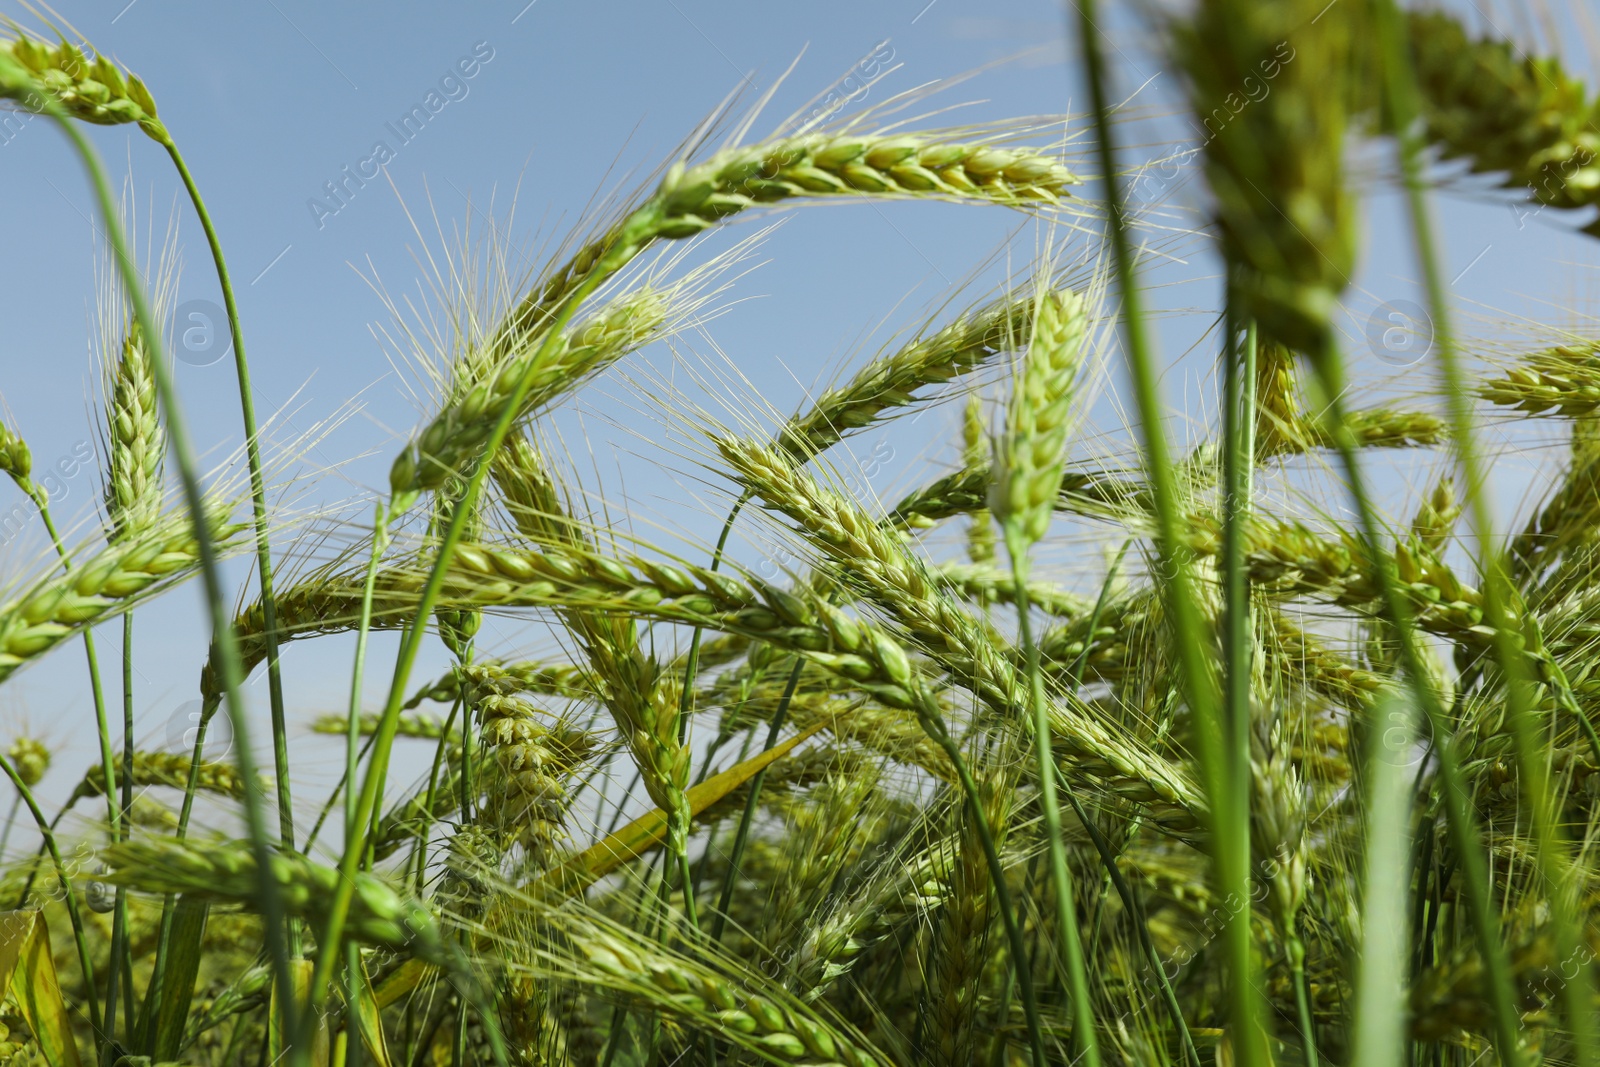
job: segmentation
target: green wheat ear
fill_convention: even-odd
[[[7,60],[0,72],[0,94],[37,111],[34,93],[44,93],[72,118],[99,125],[138,124],[152,139],[166,147],[173,142],[157,115],[156,105],[147,87],[138,77],[122,69],[104,55],[90,56],[63,38],[54,45],[22,35],[21,30],[12,24],[15,39],[0,43],[0,56]]]
[[[162,471],[166,448],[166,437],[157,408],[156,385],[147,350],[136,326],[130,329],[123,343],[121,355],[113,370],[107,414],[108,421],[109,469],[103,498],[111,528],[111,540],[119,541],[153,526],[159,517],[163,500]]]
[[[1031,342],[1015,383],[1006,430],[997,447],[988,507],[1003,527],[1015,525],[1029,545],[1040,540],[1049,528],[1065,465],[1065,448],[1077,377],[1082,365],[1088,318],[1083,298],[1066,290],[1042,293],[1037,300]]]
[[[1443,147],[1445,157],[1471,159],[1474,173],[1505,173],[1501,187],[1523,190],[1538,203],[1559,208],[1578,208],[1600,203],[1600,103],[1590,97],[1583,83],[1569,75],[1555,58],[1532,57],[1506,40],[1472,39],[1456,17],[1441,11],[1418,11],[1408,15],[1410,53],[1423,99],[1428,139]],[[1585,232],[1600,237],[1599,220],[1585,227]]]

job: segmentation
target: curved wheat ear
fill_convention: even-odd
[[[74,119],[100,125],[138,124],[151,138],[166,147],[172,140],[157,116],[155,101],[140,78],[123,70],[102,54],[91,57],[64,39],[55,45],[21,35],[13,24],[18,36],[9,41],[0,41],[0,65],[8,60],[18,68],[9,78],[0,70],[0,96],[6,96],[33,110],[39,110],[39,102],[30,98],[30,90],[44,93]],[[28,80],[19,82],[14,75],[20,70]]]
[[[1470,158],[1475,173],[1505,173],[1502,187],[1524,190],[1540,203],[1560,208],[1575,208],[1599,202],[1600,136],[1594,128],[1595,106],[1582,83],[1565,72],[1557,59],[1530,57],[1510,42],[1470,39],[1463,25],[1444,11],[1419,11],[1409,13],[1410,53],[1425,104],[1428,139],[1442,146],[1446,158]],[[1600,237],[1600,224],[1590,223],[1584,231]]]
[[[176,516],[88,558],[70,573],[55,573],[37,583],[19,598],[0,607],[0,682],[71,635],[160,585],[170,585],[194,572],[199,566],[198,548],[188,518]],[[213,539],[222,547],[244,527],[213,518]]]
[[[1017,696],[1022,691],[1011,651],[942,591],[921,561],[909,554],[899,537],[861,512],[854,504],[820,487],[776,449],[725,436],[716,444],[740,481],[764,501],[794,521],[801,532],[829,555],[851,581],[857,584],[911,632],[918,645],[959,683],[970,687],[994,710],[1011,721],[1019,715]],[[1111,780],[1117,793],[1150,804],[1159,821],[1189,827],[1206,806],[1196,787],[1179,768],[1131,739],[1116,738],[1099,720],[1071,704],[1071,698],[1049,710],[1057,747],[1066,751],[1080,769]]]
[[[186,841],[163,837],[134,840],[110,845],[100,856],[110,870],[105,880],[132,889],[157,893],[181,893],[208,900],[236,903],[255,901],[259,895],[259,873],[248,843],[228,840]],[[408,949],[421,958],[439,961],[448,959],[437,918],[425,904],[406,896],[375,875],[358,873],[347,928],[350,936],[369,944]],[[270,872],[284,891],[284,903],[292,915],[321,922],[340,875],[336,869],[318,864],[301,855],[274,853]]]
[[[586,246],[537,286],[502,326],[494,347],[515,345],[542,326],[608,254],[626,261],[655,240],[691,237],[745,210],[794,198],[856,196],[939,198],[980,201],[1010,206],[1058,203],[1078,178],[1054,157],[1032,150],[950,141],[930,133],[901,135],[811,134],[725,149],[693,167],[680,162],[669,169],[652,198],[641,210]]]
[[[1029,545],[1042,539],[1050,524],[1065,464],[1065,446],[1076,378],[1081,365],[1088,318],[1083,298],[1070,291],[1040,294],[1035,304],[1032,339],[1017,378],[1009,408],[1006,432],[997,445],[988,507],[1002,526],[1014,526]]]
[[[962,514],[974,515],[987,509],[990,489],[994,479],[990,466],[982,464],[945,476],[906,496],[891,509],[888,518],[893,524],[911,527],[930,526],[941,520]],[[1148,512],[1148,493],[1146,487],[1135,481],[1107,473],[1067,471],[1059,479],[1055,507],[1096,516],[1124,513],[1131,506],[1142,512]]]
[[[860,1038],[823,1021],[813,1011],[774,988],[770,993],[752,992],[750,981],[735,981],[615,927],[604,927],[598,921],[567,932],[579,955],[577,978],[612,990],[708,1030],[773,1062],[802,1064],[835,1063],[851,1067],[873,1067],[886,1061]]]
[[[109,470],[103,498],[111,527],[110,541],[120,541],[157,523],[162,507],[162,467],[167,443],[157,408],[154,373],[149,364],[149,354],[136,325],[130,328],[122,345],[122,353],[112,373],[107,407],[109,458]]]
[[[192,762],[188,756],[159,752],[135,752],[131,778],[134,785],[142,787],[163,786],[179,789],[187,789]],[[196,789],[241,800],[245,794],[245,781],[230,763],[201,763],[196,780]],[[100,796],[105,794],[105,775],[103,766],[95,765],[90,767],[72,794],[72,799]],[[114,774],[121,776],[120,763],[113,766]]]
[[[1509,407],[1532,414],[1551,414],[1565,416],[1580,416],[1590,414],[1600,407],[1600,341],[1580,344],[1562,345],[1525,357],[1520,365],[1507,369],[1502,376],[1482,383],[1478,390],[1480,396],[1494,405]]]
[[[457,381],[442,411],[396,459],[390,473],[391,491],[398,495],[439,488],[477,454],[509,402],[514,389],[538,352],[535,345],[515,356],[472,369],[470,377]],[[575,381],[655,338],[668,316],[668,301],[661,293],[646,287],[612,302],[586,322],[568,333],[546,357],[517,414],[522,419],[541,408],[556,393],[569,389]]]
[[[847,433],[867,427],[890,411],[914,403],[912,393],[925,386],[939,384],[978,367],[1001,351],[1026,346],[1032,332],[1033,299],[1022,300],[1004,299],[962,317],[930,335],[915,339],[891,354],[873,361],[846,384],[826,391],[805,413],[791,418],[778,434],[777,446],[801,462],[834,445]]]

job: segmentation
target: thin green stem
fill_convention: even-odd
[[[1297,934],[1291,934],[1288,940],[1287,952],[1294,988],[1299,1026],[1303,1039],[1304,1058],[1306,1067],[1318,1067],[1319,1061],[1315,1038],[1315,1019],[1310,1005],[1309,990],[1304,966],[1305,948]]]
[[[464,698],[459,692],[447,718],[443,732],[438,742],[432,763],[422,813],[422,824],[417,834],[416,857],[416,886],[419,893],[425,882],[428,843],[432,827],[432,814],[437,795],[441,765],[449,743],[451,730],[458,714],[464,711]]]
[[[376,575],[381,557],[387,545],[387,521],[383,503],[378,503],[375,510],[371,550],[364,578],[348,709],[345,782],[353,782],[358,774],[360,739],[360,715],[364,682],[364,669],[371,622]],[[353,793],[345,791],[345,832],[347,839],[356,829],[357,806]]]
[[[1052,884],[1056,901],[1059,945],[1072,999],[1073,1031],[1075,1054],[1089,1067],[1098,1067],[1100,1058],[1087,974],[1079,932],[1074,886],[1066,852],[1056,788],[1057,769],[1053,757],[1049,713],[1043,683],[1038,646],[1034,638],[1028,597],[1029,547],[1020,523],[1006,522],[1002,528],[1011,564],[1020,637],[1024,651],[1041,810]]]
[[[339,803],[349,782],[349,772],[347,768],[341,772],[341,777],[323,804],[318,816],[300,847],[301,854],[306,855],[310,854],[335,804]],[[373,739],[370,735],[365,740],[358,755],[358,762],[366,757],[370,751]]]
[[[530,360],[486,441],[441,542],[411,625],[405,630],[386,705],[376,732],[377,738],[358,802],[356,826],[364,829],[377,805],[411,672],[433,610],[441,592],[447,568],[488,473],[490,463],[517,418],[524,399],[580,303],[630,259],[653,233],[660,208],[652,202],[624,223],[617,240],[574,291],[551,321],[534,357]],[[325,996],[353,894],[358,862],[364,850],[364,833],[358,833],[346,844],[340,867],[341,876],[331,900],[314,970],[309,1001],[313,1011]]]
[[[114,760],[103,687],[92,629],[84,629],[82,637],[86,656],[96,723],[108,818],[108,836],[113,843],[121,839],[121,818],[115,785]],[[120,971],[116,963],[122,950],[124,929],[114,917],[105,1017],[103,1027],[97,1027],[99,1049],[102,1055],[114,1039]],[[73,569],[72,562],[53,520],[44,490],[35,489],[33,498],[59,559],[63,571],[70,574]],[[117,893],[118,902],[123,904],[123,892],[119,889]],[[116,909],[119,919],[126,912],[124,907]]]
[[[1506,715],[1516,748],[1520,781],[1532,815],[1536,860],[1548,887],[1555,936],[1561,957],[1574,959],[1586,948],[1558,828],[1554,827],[1544,767],[1533,731],[1530,666],[1512,603],[1515,596],[1502,552],[1497,550],[1493,516],[1485,488],[1485,471],[1476,450],[1469,390],[1460,366],[1449,301],[1422,174],[1423,134],[1418,90],[1399,15],[1391,0],[1377,0],[1386,51],[1387,91],[1399,141],[1402,172],[1413,239],[1428,294],[1435,348],[1452,427],[1453,449],[1466,484],[1466,497],[1477,544],[1477,560],[1483,579],[1484,617],[1494,633],[1494,647],[1506,680]],[[1563,982],[1564,1001],[1578,1062],[1586,1067],[1600,1063],[1600,1033],[1594,1014],[1595,986],[1588,962],[1580,965],[1576,981]],[[1492,992],[1502,1044],[1514,1031],[1510,985]],[[1491,985],[1502,978],[1490,970]],[[1515,1046],[1507,1046],[1508,1061]]]
[[[279,627],[273,586],[274,576],[269,539],[269,522],[259,438],[252,388],[239,311],[220,239],[193,176],[177,146],[169,139],[165,146],[187,192],[206,237],[228,317],[251,486],[259,582],[263,612],[262,636],[265,650],[274,739],[274,753],[281,846],[287,853],[295,848],[286,722],[279,653]],[[291,928],[290,939],[298,941],[298,932]],[[291,945],[291,949],[298,957],[299,945]]]
[[[8,842],[20,808],[22,800],[19,792],[14,798],[6,819],[3,831],[0,831],[0,859],[4,858]]]
[[[1195,734],[1214,820],[1225,820],[1233,807],[1229,797],[1240,784],[1229,780],[1222,722],[1217,709],[1214,679],[1205,654],[1211,643],[1199,617],[1191,587],[1190,554],[1181,537],[1181,522],[1165,433],[1155,365],[1147,334],[1121,183],[1117,171],[1106,66],[1100,44],[1097,0],[1077,0],[1079,46],[1088,77],[1111,245],[1122,306],[1122,333],[1138,411],[1144,462],[1156,512],[1158,547],[1182,690],[1195,722]],[[1235,1054],[1240,1067],[1262,1067],[1270,1058],[1258,1022],[1259,1016],[1249,960],[1238,955],[1238,938],[1229,937],[1229,961],[1233,974],[1231,1004]],[[1230,833],[1213,833],[1218,865],[1225,877],[1238,871],[1249,841],[1236,841]]]
[[[740,867],[757,810],[767,768],[763,768],[751,779],[750,788],[736,833],[715,914],[712,919],[711,940],[719,944],[724,936],[729,911]],[[769,751],[775,746],[786,721],[789,708],[803,670],[804,660],[797,658],[769,724],[762,751]]]
[[[1255,1015],[1255,964],[1251,926],[1250,857],[1251,826],[1250,793],[1252,635],[1249,581],[1245,558],[1245,531],[1250,520],[1253,448],[1255,336],[1252,327],[1241,343],[1238,317],[1230,286],[1226,307],[1220,366],[1223,415],[1223,519],[1222,554],[1224,698],[1223,720],[1225,752],[1222,763],[1229,788],[1217,796],[1214,835],[1219,842],[1216,854],[1223,894],[1241,903],[1229,912],[1224,937],[1230,972],[1235,1025],[1244,1028]]]
[[[142,335],[151,352],[151,363],[160,405],[166,416],[168,442],[178,467],[184,498],[193,522],[208,610],[224,685],[225,701],[236,741],[239,771],[245,780],[245,807],[254,859],[260,872],[271,871],[269,847],[249,740],[250,724],[239,692],[240,666],[236,637],[231,626],[211,525],[185,420],[171,380],[170,369],[161,345],[162,331],[151,310],[122,230],[105,172],[91,146],[55,102],[42,98],[54,119],[72,143],[89,174],[119,270]],[[278,984],[290,1019],[294,1015],[281,888],[273,877],[261,878],[257,903],[264,919]],[[295,1052],[294,1062],[304,1062],[305,1052]]]
[[[104,1034],[97,992],[94,968],[87,943],[83,921],[77,897],[61,857],[53,830],[45,818],[29,788],[17,772],[9,759],[0,754],[0,769],[12,783],[34,819],[45,843],[55,868],[68,912],[83,978],[91,1027],[97,1038],[97,1045]]]
[[[1004,869],[984,807],[982,794],[971,774],[959,745],[950,734],[934,700],[925,691],[916,694],[918,718],[925,732],[945,753],[956,771],[986,860],[1002,923],[1015,964],[1014,971],[1022,998],[1033,1067],[1046,1067],[1048,1062],[1036,992],[1016,908],[1010,893]]]

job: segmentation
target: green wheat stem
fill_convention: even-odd
[[[1228,796],[1243,784],[1229,781],[1212,676],[1202,651],[1209,646],[1192,597],[1188,552],[1182,539],[1170,457],[1162,423],[1162,409],[1136,274],[1112,134],[1107,72],[1099,41],[1096,0],[1078,0],[1078,40],[1088,77],[1113,256],[1123,308],[1122,327],[1129,370],[1133,381],[1147,475],[1155,507],[1160,554],[1183,691],[1196,722],[1196,738],[1216,819],[1233,809]],[[1262,1067],[1269,1059],[1260,1029],[1247,940],[1239,953],[1240,939],[1230,936],[1231,1014],[1236,1039],[1234,1048],[1240,1067]],[[1239,870],[1238,853],[1248,849],[1248,838],[1237,842],[1230,833],[1214,834],[1220,870],[1226,875]],[[1238,899],[1248,899],[1248,885]]]
[[[123,615],[122,665],[124,746],[120,798],[123,819],[118,840],[127,841],[131,835],[127,821],[132,805],[132,781],[134,753],[133,656],[133,611]],[[111,960],[111,973],[108,977],[106,1017],[107,1042],[114,1041],[116,1031],[117,993],[128,928],[127,888],[119,885],[115,891]],[[131,1026],[134,1020],[131,972],[123,991],[126,999],[125,1024]]]
[[[20,776],[9,759],[0,754],[0,769],[11,782],[33,817],[46,845],[56,871],[68,912],[83,978],[91,1028],[98,1039],[104,1036],[102,1020],[96,989],[95,972],[86,939],[83,921],[77,897],[60,854],[53,830],[45,818],[29,788]]]
[[[1244,559],[1244,531],[1250,520],[1251,476],[1254,459],[1254,329],[1241,340],[1237,309],[1230,296],[1225,310],[1221,365],[1223,420],[1223,476],[1224,518],[1222,559],[1224,674],[1224,774],[1231,785],[1225,797],[1217,797],[1217,858],[1224,895],[1237,895],[1240,905],[1229,913],[1224,936],[1234,984],[1236,1024],[1243,1028],[1254,1013],[1255,964],[1251,926],[1250,861],[1250,811],[1247,784],[1250,780],[1251,684],[1252,643],[1249,582]],[[1314,1043],[1309,1032],[1304,1036],[1309,1067],[1315,1067]]]
[[[438,548],[412,624],[404,633],[388,698],[376,732],[376,739],[358,804],[355,826],[366,827],[377,805],[411,672],[427,627],[427,621],[439,597],[449,563],[490,468],[492,458],[511,429],[522,402],[548,354],[555,349],[579,304],[628,260],[637,250],[628,236],[636,230],[648,232],[656,211],[652,205],[640,210],[623,225],[623,234],[567,299],[549,327],[534,358],[530,360],[490,434]],[[342,875],[332,899],[313,974],[309,1003],[315,1009],[325,994],[354,889],[357,860],[361,856],[364,833],[356,833],[346,845],[340,867]]]
[[[1518,1042],[1519,1014],[1515,1006],[1510,967],[1501,937],[1497,909],[1493,898],[1483,842],[1446,713],[1430,683],[1418,646],[1410,609],[1400,592],[1391,557],[1382,550],[1381,529],[1367,490],[1354,439],[1345,420],[1342,373],[1330,338],[1325,353],[1311,363],[1328,402],[1326,417],[1345,472],[1348,489],[1356,508],[1364,546],[1376,573],[1385,613],[1392,624],[1406,679],[1429,724],[1443,793],[1447,825],[1463,878],[1472,930],[1483,961],[1497,1043],[1503,1061],[1514,1067],[1524,1062]]]
[[[1090,1067],[1098,1067],[1100,1058],[1086,969],[1079,932],[1073,881],[1068,863],[1056,790],[1058,770],[1052,756],[1050,721],[1037,644],[1034,638],[1028,598],[1029,549],[1021,524],[1008,520],[1002,530],[1011,563],[1020,636],[1023,645],[1039,785],[1039,798],[1057,912],[1058,938],[1072,1000],[1073,1032],[1075,1055]],[[1025,968],[1024,962],[1018,960],[1019,975]]]
[[[457,716],[466,712],[464,699],[459,694],[454,702],[436,747],[430,770],[429,780],[422,812],[422,824],[417,834],[416,855],[416,884],[419,893],[425,882],[428,843],[432,827],[431,815],[437,796],[439,774],[451,731]]]
[[[82,636],[87,662],[96,721],[101,767],[107,783],[114,782],[114,761],[103,687],[92,629],[85,629]],[[117,988],[119,972],[115,962],[121,945],[118,928],[114,919],[112,963],[108,977],[106,1012],[103,1021],[95,1026],[98,1047],[103,1051],[114,1039]],[[52,517],[44,491],[37,488],[32,496],[64,572],[71,573],[73,569],[71,560]],[[121,820],[115,790],[107,787],[108,835],[115,841],[121,837]]]
[[[710,935],[712,941],[720,943],[723,937],[739,870],[748,841],[749,833],[754,821],[766,775],[766,767],[751,778],[749,794],[737,828],[732,849],[729,855],[729,867],[724,877]],[[789,707],[800,680],[805,660],[797,658],[769,724],[762,751],[766,752],[774,747],[786,721]]]
[[[968,810],[978,835],[995,894],[1002,923],[1014,961],[1014,970],[1022,997],[1031,1057],[1034,1067],[1046,1067],[1047,1059],[1037,995],[1029,966],[1027,948],[990,824],[985,813],[982,794],[972,776],[959,744],[950,733],[932,697],[923,691],[918,694],[917,715],[926,733],[942,749],[954,768],[967,801]]]
[[[360,723],[365,661],[370,630],[375,583],[379,562],[387,543],[387,521],[384,507],[381,501],[376,507],[373,525],[372,546],[364,578],[349,700],[346,753],[345,782],[353,782],[358,774],[360,739]],[[357,805],[353,793],[347,790],[345,794],[345,833],[347,837],[356,833]]]
[[[170,368],[161,349],[160,331],[142,288],[119,221],[107,178],[96,154],[73,123],[52,100],[43,97],[46,109],[74,146],[90,176],[116,261],[145,342],[151,347],[151,363],[161,406],[166,416],[169,444],[178,466],[185,501],[193,521],[209,615],[225,681],[226,704],[237,744],[239,770],[246,783],[245,806],[254,858],[260,871],[270,870],[270,855],[249,739],[249,722],[239,693],[240,667],[236,638],[231,625],[216,552],[192,446],[170,376]],[[274,878],[262,878],[258,901],[265,923],[277,981],[286,1007],[285,1019],[293,1019],[284,911],[280,888]],[[306,1052],[295,1052],[293,1062],[304,1063]]]
[[[285,852],[295,849],[286,723],[279,654],[277,607],[273,589],[273,578],[264,477],[252,387],[239,312],[221,242],[195,180],[176,144],[169,139],[164,145],[184,185],[206,237],[222,293],[228,319],[238,385],[253,506],[259,582],[264,621],[263,630],[273,731],[277,797],[281,840]],[[292,952],[298,957],[298,930],[292,923],[289,932]]]
[[[1502,552],[1496,551],[1493,516],[1486,492],[1483,466],[1476,449],[1469,389],[1457,353],[1448,297],[1421,170],[1423,143],[1418,89],[1397,12],[1391,0],[1378,0],[1389,74],[1387,87],[1400,146],[1401,163],[1414,248],[1421,264],[1428,297],[1439,366],[1453,432],[1452,443],[1464,480],[1483,584],[1485,620],[1495,632],[1494,648],[1506,677],[1506,717],[1511,725],[1523,789],[1530,807],[1538,865],[1550,889],[1551,912],[1559,953],[1573,959],[1585,944],[1561,859],[1560,831],[1553,826],[1544,766],[1536,753],[1528,665],[1510,611],[1511,587]],[[1594,1011],[1595,992],[1591,969],[1582,963],[1577,980],[1562,983],[1565,1005],[1579,1063],[1591,1067],[1600,1060]],[[1494,990],[1497,1015],[1514,1005],[1498,1003],[1500,996],[1510,990]],[[1510,1016],[1500,1021],[1502,1030],[1510,1030]]]
[[[300,847],[301,854],[309,856],[333,808],[340,800],[350,779],[348,768],[341,771],[341,777],[323,804],[318,816]],[[367,736],[358,755],[358,762],[366,757],[370,750],[373,738]]]

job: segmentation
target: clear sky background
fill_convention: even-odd
[[[395,452],[420,417],[416,374],[396,370],[375,331],[393,324],[370,278],[397,300],[418,293],[428,255],[439,256],[464,231],[501,233],[524,269],[541,265],[597,196],[638,185],[732,92],[750,104],[799,59],[752,132],[759,137],[887,42],[893,62],[850,107],[868,107],[920,85],[977,73],[927,101],[925,110],[975,101],[932,125],[1081,112],[1084,97],[1062,7],[1048,0],[922,0],[755,5],[708,0],[325,4],[286,0],[225,4],[99,0],[65,6],[61,13],[92,43],[144,77],[203,189],[231,260],[261,413],[279,413],[280,442],[330,419],[343,420],[296,469],[322,475],[292,501],[300,513],[325,508],[335,542],[355,536],[334,518],[365,520]],[[662,387],[639,383],[649,372],[674,381],[698,404],[718,395],[724,421],[794,411],[806,396],[931,316],[992,297],[1007,275],[1025,276],[1043,231],[1014,212],[947,205],[875,203],[793,212],[755,258],[765,263],[716,304],[728,310],[673,350],[658,345],[592,385],[554,424],[581,463],[582,485],[631,515],[635,533],[677,549],[714,538],[728,491],[698,477],[703,448]],[[0,317],[0,391],[39,468],[56,467],[60,517],[92,527],[99,477],[73,459],[95,436],[96,369],[89,353],[98,255],[89,190],[57,130],[14,118],[0,134]],[[1550,328],[1592,334],[1598,244],[1571,231],[1588,220],[1519,205],[1481,180],[1453,180],[1439,203],[1446,266],[1478,352],[1551,340]],[[1421,393],[1432,365],[1368,345],[1371,316],[1397,301],[1421,302],[1384,145],[1363,147],[1356,162],[1366,192],[1361,261],[1343,324],[1362,399]],[[1209,418],[1218,268],[1202,237],[1151,230],[1153,288],[1175,427],[1197,436]],[[168,748],[193,696],[205,645],[196,583],[137,614],[139,743]],[[64,796],[93,755],[93,724],[79,648],[66,646],[0,689],[0,741],[26,728],[64,750],[44,792]],[[135,130],[94,130],[94,143],[137,204],[140,236],[177,218],[185,262],[176,302],[194,310],[221,303],[204,242],[162,151]],[[1178,84],[1138,20],[1120,9],[1107,26],[1132,117],[1122,126],[1132,161],[1178,154],[1193,133],[1173,113]],[[956,446],[959,403],[861,438],[831,458],[843,470],[867,463],[870,487],[887,498],[947,470]],[[344,708],[350,643],[335,638],[294,646],[286,658],[297,767],[322,784],[342,757],[336,743],[304,733],[304,722]],[[203,347],[175,368],[194,433],[218,462],[240,441],[231,359],[209,364]],[[1496,466],[1498,500],[1508,516],[1557,471],[1559,425],[1508,445]],[[1554,33],[1516,12],[1483,6],[1472,17],[1529,43],[1564,42],[1574,66],[1589,69],[1582,25],[1557,9]],[[1078,455],[1130,459],[1115,352],[1109,388],[1092,410]],[[1147,191],[1154,222],[1181,230],[1199,226],[1197,168],[1183,163]],[[1092,590],[1105,531],[1082,530],[1053,555],[1057,578]],[[541,626],[491,620],[481,641],[488,654],[555,653]],[[16,581],[46,548],[36,523],[0,551],[0,573]],[[1332,480],[1310,469],[1284,481],[1326,512],[1340,507]],[[391,128],[433,91],[443,106],[404,144]],[[394,645],[379,639],[369,668],[369,707],[382,698]],[[1078,168],[1092,173],[1082,117],[1040,132],[1039,144],[1077,135]],[[1389,488],[1426,483],[1431,461],[1419,455],[1394,462]],[[381,140],[393,151],[380,178],[348,182]],[[735,553],[752,567],[768,554],[750,523]],[[744,379],[706,392],[688,384],[692,372],[733,375]],[[118,626],[103,627],[107,677],[116,677]],[[757,229],[746,221],[706,246],[701,259]],[[292,560],[318,557],[289,530],[279,539]],[[1092,255],[1093,244],[1059,231],[1053,240],[1076,255]],[[430,648],[416,679],[443,668],[443,650]],[[250,686],[257,722],[266,715],[265,683]],[[22,498],[0,486],[0,512]]]

